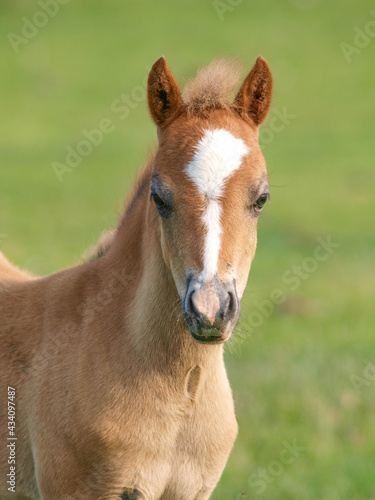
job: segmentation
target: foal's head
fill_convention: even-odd
[[[148,79],[148,97],[150,113],[158,128],[159,147],[155,157],[151,182],[151,196],[160,221],[161,244],[164,260],[172,275],[182,302],[182,311],[192,336],[199,342],[216,343],[226,340],[230,335],[239,315],[240,304],[256,248],[258,218],[269,195],[265,162],[258,143],[258,128],[265,118],[271,102],[272,77],[268,64],[260,56],[244,81],[233,102],[226,100],[233,78],[230,64],[218,61],[201,70],[182,95],[163,57],[154,64]]]

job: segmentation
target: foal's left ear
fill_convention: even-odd
[[[181,94],[177,84],[172,74],[167,65],[165,57],[161,57],[154,64],[148,76],[148,104],[151,115],[156,125],[160,127],[169,123],[176,115],[183,105],[183,102]]]
[[[234,101],[240,111],[246,113],[258,127],[264,120],[268,112],[271,103],[272,89],[272,74],[268,64],[265,59],[260,56],[257,59],[255,64],[250,72],[245,79]]]

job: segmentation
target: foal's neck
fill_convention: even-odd
[[[139,360],[149,368],[152,366],[159,371],[168,371],[169,373],[196,365],[210,366],[222,358],[222,345],[201,345],[192,339],[182,315],[181,301],[172,276],[164,261],[160,241],[160,220],[152,209],[147,187],[141,195],[137,193],[123,219],[119,227],[117,235],[107,259],[115,273],[125,272],[128,278],[128,285],[124,291],[123,303],[126,333],[132,346],[140,355]]]

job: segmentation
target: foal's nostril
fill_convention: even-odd
[[[229,291],[231,292],[228,292],[229,298],[228,310],[228,314],[234,314],[236,309],[236,301],[233,292]]]
[[[223,304],[219,315],[221,320],[225,320],[228,319],[234,314],[235,310],[235,301],[234,296],[232,292],[228,292],[224,304]]]
[[[193,296],[195,292],[196,291],[192,290],[188,297],[188,310],[189,314],[195,318],[195,319],[199,319],[199,313],[194,304],[193,297]]]

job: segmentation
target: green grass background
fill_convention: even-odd
[[[111,111],[111,102],[142,84],[152,63],[163,53],[180,83],[185,82],[202,65],[219,56],[240,56],[248,71],[259,53],[268,60],[274,75],[273,111],[285,109],[295,117],[264,146],[273,197],[260,220],[258,248],[242,309],[242,327],[236,341],[227,348],[226,361],[234,394],[240,433],[225,471],[212,499],[238,499],[297,500],[369,500],[375,498],[375,369],[365,371],[369,363],[375,363],[375,316],[374,297],[375,267],[374,76],[375,36],[352,56],[350,64],[345,58],[339,43],[354,44],[355,27],[362,29],[375,17],[373,2],[307,0],[263,1],[136,1],[94,0],[70,1],[16,54],[7,36],[11,32],[21,35],[23,16],[31,20],[40,7],[35,1],[3,0],[0,5],[0,248],[12,261],[42,275],[79,262],[82,252],[95,241],[102,230],[115,223],[133,179],[157,138],[143,98],[139,100],[124,121]],[[59,182],[50,164],[54,161],[64,162],[66,145],[76,146],[82,138],[82,129],[95,129],[102,118],[110,118],[116,127],[82,163]],[[314,255],[318,237],[329,237],[340,246],[292,291],[281,276]],[[257,305],[267,300],[274,289],[281,289],[287,298],[255,327],[252,320]],[[291,464],[277,465],[281,452],[293,440],[305,448]],[[251,484],[261,468],[267,471],[264,490]],[[364,378],[362,390],[354,390],[353,376]],[[227,7],[220,18],[217,11]]]

